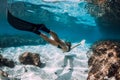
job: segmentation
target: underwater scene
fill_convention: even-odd
[[[0,0],[0,80],[120,80],[120,23],[120,4],[119,0]]]

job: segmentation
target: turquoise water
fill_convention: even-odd
[[[11,69],[12,68],[4,67],[0,68],[1,69],[8,72],[10,75],[10,77],[16,77],[21,79],[22,80],[73,80],[86,80],[87,76],[88,66],[87,64],[88,58],[86,54],[89,49],[90,45],[94,42],[100,39],[101,39],[101,34],[99,31],[94,19],[91,15],[87,13],[87,11],[85,7],[86,2],[82,1],[76,2],[77,1],[57,2],[53,3],[51,2],[47,3],[43,2],[40,0],[8,0],[8,9],[16,16],[27,21],[34,23],[43,23],[50,29],[57,33],[59,37],[63,40],[71,41],[73,46],[74,45],[75,45],[82,40],[85,39],[86,41],[84,44],[77,47],[71,51],[67,53],[64,53],[59,49],[49,44],[45,44],[46,42],[44,41],[38,36],[29,32],[21,31],[15,29],[7,23],[6,17],[5,14],[6,13],[3,9],[0,14],[2,14],[0,26],[0,33],[1,37],[0,38],[1,42],[1,46],[6,47],[8,48],[0,48],[1,52],[0,53],[1,54],[5,57],[12,59],[16,62],[16,64],[15,68]],[[46,63],[46,64],[45,68],[39,68],[34,66],[28,65],[26,67],[28,71],[29,72],[24,72],[24,70],[23,65],[19,63],[18,59],[19,55],[27,51],[32,52],[40,54],[41,60],[42,62]],[[68,53],[69,54],[75,55],[73,61],[71,62],[70,63],[68,59],[68,65],[64,70],[61,66],[63,65],[65,57]],[[75,64],[74,65],[73,69],[75,70],[69,72],[68,68],[69,68],[71,64]],[[62,72],[59,76],[54,74],[54,72],[60,72],[58,71],[62,71]],[[15,2],[18,1],[24,1],[24,3],[22,2]],[[10,6],[11,2],[14,5]],[[32,44],[30,45],[27,44]],[[33,44],[38,44],[36,45]]]
[[[107,32],[108,27],[107,26],[103,31],[106,31],[107,34],[103,35],[102,31],[103,30],[99,31],[99,29],[95,21],[95,18],[90,15],[87,11],[86,6],[86,2],[83,0],[65,0],[67,1],[61,0],[10,0],[0,0],[0,54],[2,54],[4,58],[5,57],[14,61],[15,61],[16,66],[13,68],[4,67],[0,67],[0,70],[2,70],[8,73],[10,78],[14,78],[12,77],[18,78],[22,80],[86,80],[88,75],[88,60],[90,56],[87,53],[92,44],[97,41],[103,39],[107,37],[113,38],[117,37],[117,40],[119,35],[117,32],[114,35],[114,30],[111,30]],[[79,46],[75,48],[69,52],[63,53],[61,50],[54,46],[48,43],[41,38],[39,36],[29,32],[17,30],[12,27],[12,26],[8,24],[6,17],[7,9],[9,9],[11,13],[15,16],[27,21],[34,23],[39,24],[43,23],[44,24],[50,29],[57,33],[61,40],[69,41],[74,45],[78,44],[83,38],[86,42],[82,45]],[[27,52],[38,53],[42,62],[46,64],[44,68],[40,68],[35,66],[30,65],[26,65],[27,72],[25,72],[24,65],[20,64],[19,59],[18,61],[19,55],[20,55],[25,52]],[[69,71],[69,67],[70,69],[72,65],[73,71]],[[101,25],[105,24],[105,27],[107,24],[105,23],[101,24],[102,23],[98,23],[99,25],[102,24]],[[7,79],[2,79],[0,76],[0,80],[9,80]],[[64,68],[62,66],[64,65],[68,65]],[[56,75],[55,72],[60,73]],[[112,36],[108,34],[112,33]],[[55,1],[56,2],[51,2],[51,1]]]
[[[93,17],[89,14],[88,14],[86,9],[85,8],[86,3],[84,1],[74,2],[68,1],[64,2],[48,3],[43,2],[39,0],[32,1],[30,0],[23,0],[26,2],[14,2],[17,1],[23,1],[21,0],[8,0],[8,5],[8,9],[16,16],[27,21],[34,23],[43,23],[50,29],[57,33],[60,38],[64,40],[67,40],[73,42],[78,42],[83,39],[86,39],[88,43],[89,42],[94,42],[102,37],[101,36],[101,35],[95,22]],[[17,30],[12,27],[8,24],[6,20],[3,20],[3,21],[0,27],[0,34],[21,34],[28,34],[36,36],[37,35],[32,34],[28,32],[25,32]],[[11,6],[9,6],[12,2],[13,5]]]

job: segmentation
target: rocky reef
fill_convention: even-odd
[[[14,75],[8,71],[7,70],[3,71],[4,66],[5,67],[9,69],[10,68],[11,69],[15,68],[15,67],[17,64],[17,62],[12,61],[14,60],[9,60],[9,59],[2,56],[2,54],[0,54],[0,80],[22,80],[19,78],[16,77],[18,76],[12,76],[10,75]],[[26,52],[22,53],[24,54],[19,55],[19,60],[20,64],[29,65],[33,65],[38,67],[41,68],[45,67],[45,63],[42,63],[40,59],[40,55],[38,53]],[[24,68],[25,71],[23,72],[27,72],[27,67],[25,66],[21,67]]]
[[[2,70],[3,67],[14,68],[15,66],[15,62],[14,61],[4,57],[0,54],[0,69],[1,67],[0,72],[0,80],[20,80],[20,79],[12,77],[9,77],[13,74],[8,74],[7,72]]]
[[[5,76],[3,77],[8,77],[8,73],[4,72],[5,71],[0,70],[0,75]]]
[[[113,38],[112,36],[114,36],[114,39],[117,38],[117,40],[120,36],[119,33],[120,35],[120,22],[119,24],[120,20],[120,1],[118,0],[86,0],[88,3],[86,6],[87,9],[90,14],[94,17],[97,24],[101,32],[102,34],[103,32],[103,36],[107,38]]]
[[[2,70],[0,70],[0,80],[22,80],[17,78],[11,77],[8,76],[10,75],[6,72]]]
[[[20,63],[24,64],[25,65],[34,65],[40,67],[42,64],[40,60],[40,58],[39,54],[35,53],[28,52],[24,52],[23,54],[19,56],[19,59]]]
[[[5,66],[12,68],[16,65],[15,64],[13,60],[8,60],[10,59],[4,58],[1,54],[0,57],[0,67]]]
[[[120,42],[116,41],[101,41],[96,43],[91,47],[91,51],[88,53],[92,52],[92,54],[89,59],[88,61],[89,71],[87,80],[120,80],[120,73],[119,75],[120,71]]]

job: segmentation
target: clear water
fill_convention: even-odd
[[[62,70],[62,63],[63,65],[65,55],[61,50],[49,44],[43,45],[40,44],[35,46],[34,45],[30,46],[26,46],[14,47],[5,48],[1,49],[1,54],[5,57],[12,59],[17,63],[16,67],[12,69],[6,67],[0,68],[2,69],[10,74],[10,77],[14,77],[21,78],[21,80],[86,80],[88,68],[87,63],[88,57],[87,59],[86,53],[92,43],[101,38],[100,34],[93,17],[90,16],[85,8],[85,1],[82,0],[78,2],[77,0],[71,1],[73,0],[68,1],[56,2],[55,3],[49,2],[46,3],[41,1],[42,0],[8,0],[8,3],[13,3],[16,1],[24,1],[27,3],[21,6],[20,8],[20,6],[12,8],[13,14],[25,20],[35,23],[43,23],[47,25],[47,27],[54,31],[58,34],[61,39],[71,41],[73,45],[78,43],[79,42],[83,39],[87,40],[84,46],[79,46],[68,53],[65,54],[72,54],[75,55],[74,59],[72,63],[74,64],[73,68],[73,72],[68,70],[70,62],[68,65],[63,71]],[[24,72],[23,65],[19,64],[18,57],[21,54],[26,51],[38,53],[41,55],[41,60],[46,63],[46,66],[44,68],[40,68],[33,66],[28,65],[27,68],[28,72]],[[33,35],[32,33],[24,32],[16,30],[9,25],[6,20],[2,20],[4,21],[0,24],[0,33],[3,34],[29,34]],[[63,72],[59,75],[60,76],[54,74],[54,72],[58,72],[61,71]],[[15,12],[15,11],[19,10],[20,14]],[[23,6],[24,8],[25,10],[23,11]],[[40,5],[43,5],[41,8]],[[42,15],[42,16],[39,15],[43,14]],[[31,15],[32,17],[32,18],[30,17]],[[44,15],[43,13],[44,11]]]
[[[73,41],[74,42],[78,42],[83,39],[86,39],[88,43],[89,42],[93,42],[101,38],[101,35],[95,22],[93,17],[91,17],[91,15],[87,13],[87,10],[85,8],[86,2],[82,0],[78,2],[64,1],[54,3],[46,2],[48,3],[43,2],[40,0],[30,1],[32,0],[8,0],[8,3],[14,3],[16,1],[25,1],[26,3],[17,4],[13,6],[12,7],[8,5],[8,10],[9,8],[14,15],[23,19],[27,21],[29,21],[35,23],[42,23],[46,24],[47,27],[56,32],[59,36],[61,38],[65,40]],[[27,32],[19,31],[13,28],[5,21],[3,22],[2,23],[0,29],[0,34],[6,33],[10,34],[14,34],[18,33],[20,34],[29,33]],[[6,27],[1,27],[4,26]]]
[[[87,44],[83,46],[80,46],[74,49],[71,52],[67,53],[62,53],[62,51],[55,47],[51,45],[47,44],[46,45],[30,46],[13,47],[7,48],[3,50],[2,54],[6,57],[10,59],[12,59],[18,64],[14,67],[16,68],[11,69],[6,67],[1,68],[2,70],[7,71],[10,75],[10,77],[16,77],[21,79],[22,80],[86,80],[87,76],[88,67],[87,66],[87,61],[88,59],[86,55],[86,50],[87,52],[88,48],[90,45]],[[46,63],[46,66],[43,68],[39,68],[34,66],[26,65],[27,71],[26,73],[22,65],[20,64],[18,60],[19,55],[25,51],[36,52],[34,53],[39,53],[41,57],[41,61],[44,63]],[[60,66],[62,66],[64,62],[65,54],[70,54],[75,55],[73,61],[69,63],[69,59],[68,58],[67,62],[68,60],[67,65],[64,69]],[[73,71],[69,71],[70,64],[74,64],[73,69]],[[55,72],[59,73],[61,74],[56,75]],[[75,42],[74,44],[76,44]]]

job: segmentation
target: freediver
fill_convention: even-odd
[[[69,42],[65,42],[59,39],[58,35],[57,34],[46,27],[45,24],[36,24],[29,22],[26,21],[12,15],[12,12],[11,14],[9,10],[8,9],[7,15],[7,19],[10,25],[15,28],[19,30],[31,32],[36,34],[43,38],[44,40],[57,47],[63,50],[63,52],[69,52],[71,48],[71,43]],[[51,39],[46,35],[44,33],[40,32],[40,30],[46,32],[46,33],[51,35],[53,38],[54,39]]]

